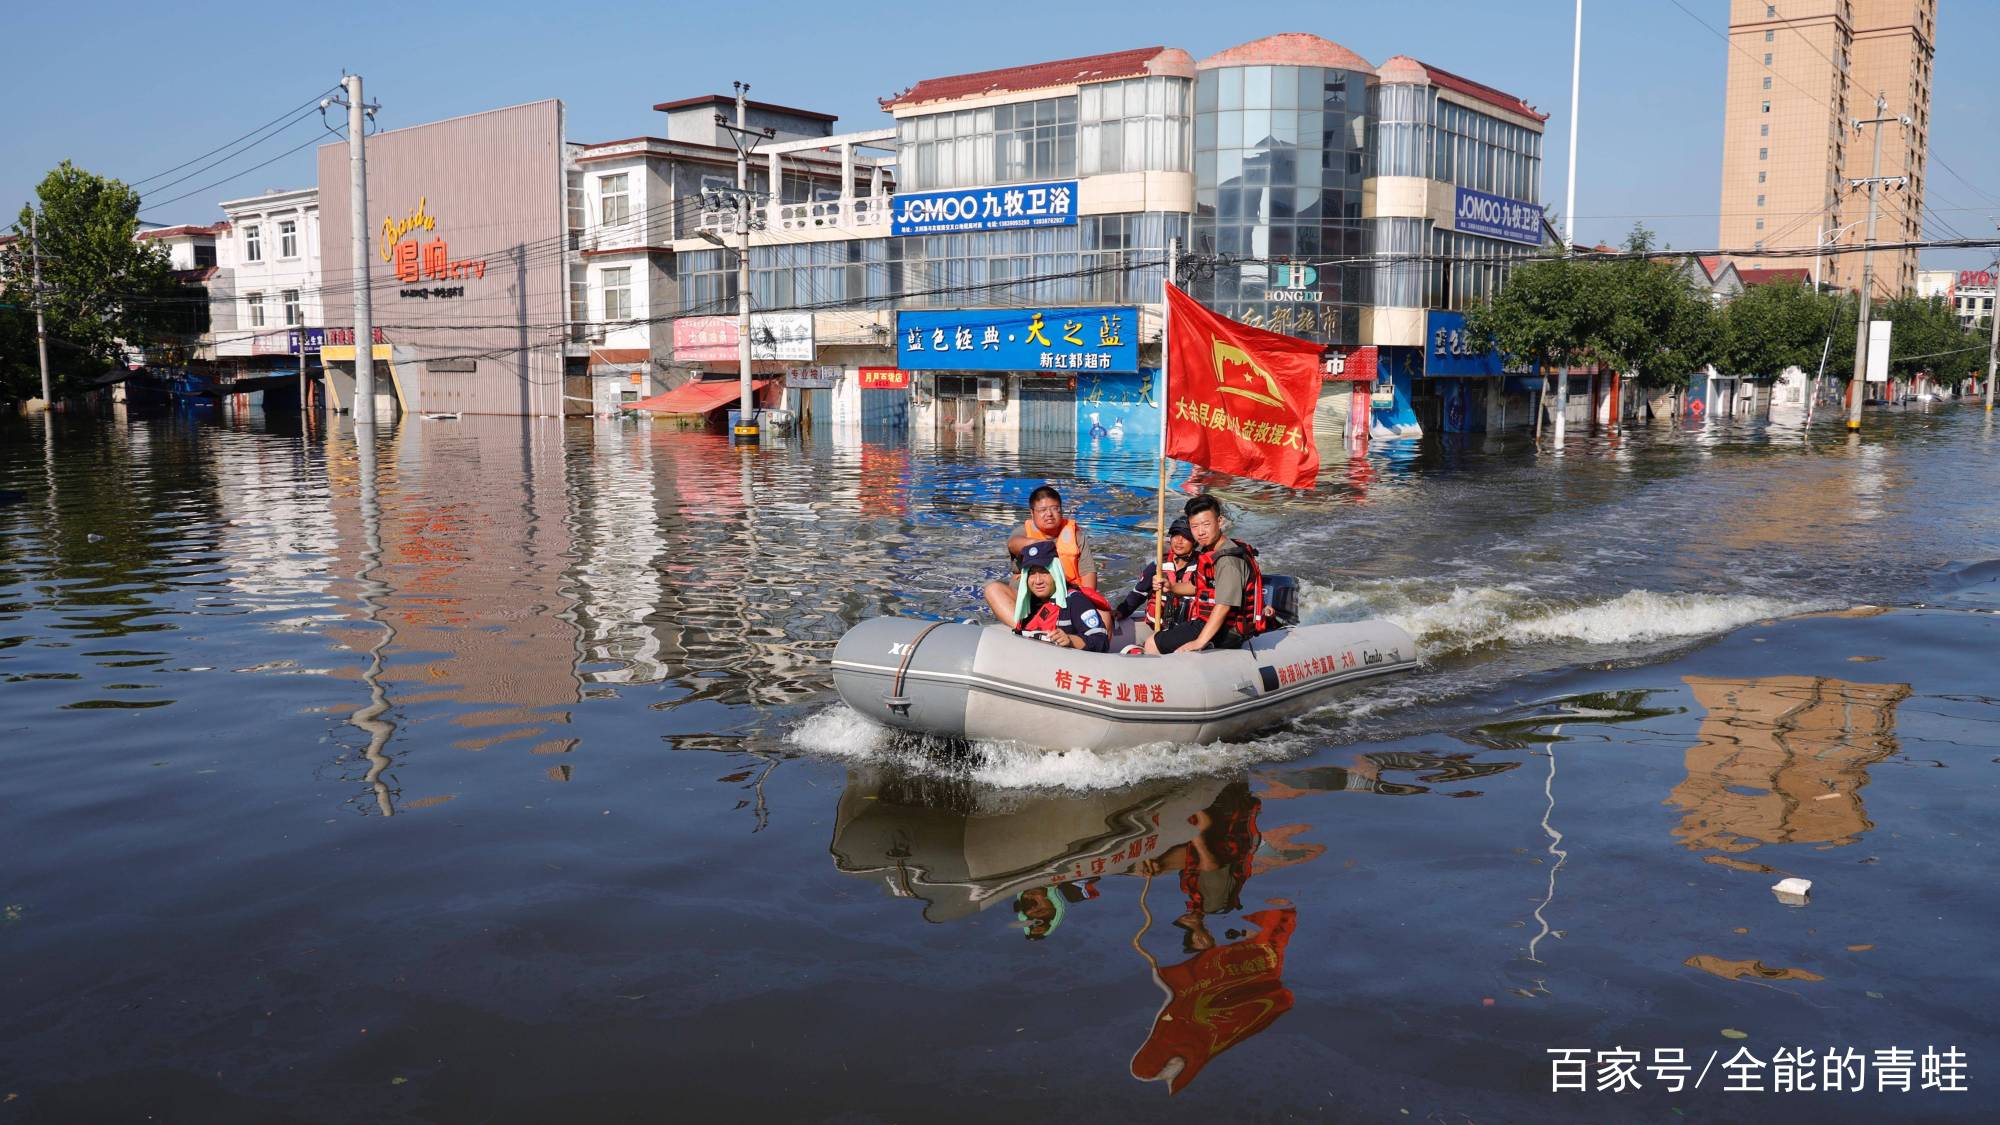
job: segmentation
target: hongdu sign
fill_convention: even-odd
[[[1543,237],[1543,212],[1538,206],[1460,187],[1455,189],[1454,229],[1460,232],[1476,234],[1539,246]]]
[[[1077,218],[1077,181],[1063,181],[990,188],[896,194],[891,201],[891,234],[897,236],[1032,228],[1075,225]]]

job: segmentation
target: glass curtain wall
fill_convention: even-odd
[[[1196,295],[1225,315],[1295,335],[1339,344],[1358,341],[1360,308],[1370,303],[1372,233],[1361,216],[1368,115],[1368,87],[1365,73],[1318,67],[1244,66],[1201,71],[1196,84],[1195,138],[1196,208],[1193,243],[1197,252],[1224,256],[1213,277],[1196,282]],[[1271,266],[1299,262],[1311,269],[1276,271]]]
[[[1078,97],[1068,96],[980,108],[936,113],[902,119],[898,122],[899,190],[914,191],[987,186],[1070,178],[1077,174]]]

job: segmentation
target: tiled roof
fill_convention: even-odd
[[[1541,122],[1546,122],[1549,116],[1517,97],[1494,88],[1426,64],[1436,84],[1515,113],[1530,117]]]
[[[1705,255],[1698,258],[1702,267],[1712,279],[1718,276],[1727,261],[1720,255]]]
[[[1002,93],[1042,89],[1161,73],[1191,74],[1192,58],[1185,51],[1154,46],[1143,48],[960,75],[925,79],[899,94],[880,100],[885,110],[903,106]]]
[[[1290,32],[1271,35],[1227,49],[1200,61],[1200,69],[1262,65],[1321,67],[1375,74],[1375,67],[1360,55],[1337,43],[1309,33]]]
[[[220,225],[208,226],[184,224],[181,225],[154,229],[138,232],[135,237],[142,240],[172,237],[195,236],[213,236],[225,229]]]
[[[1738,274],[1745,287],[1759,284],[1782,283],[1804,284],[1810,277],[1810,270],[1802,267],[1773,269],[1738,268]]]

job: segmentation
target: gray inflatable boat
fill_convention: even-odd
[[[1053,750],[1124,748],[1160,742],[1203,743],[1244,738],[1312,710],[1362,686],[1417,669],[1418,647],[1406,632],[1383,619],[1293,626],[1262,635],[1241,649],[1166,656],[1129,656],[1060,649],[1014,633],[1003,626],[885,617],[863,621],[842,637],[832,658],[836,690],[851,708],[887,727],[944,737],[1016,742]]]

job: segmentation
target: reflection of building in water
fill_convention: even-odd
[[[229,515],[217,530],[219,547],[240,564],[225,571],[230,586],[241,593],[262,598],[298,598],[311,593],[318,602],[329,558],[335,554],[334,533],[319,470],[317,449],[308,454],[295,443],[263,440],[247,442],[218,441],[213,449],[218,510]]]
[[[366,532],[360,510],[361,472],[350,433],[333,434],[326,451],[335,539],[331,572],[350,624],[328,628],[329,636],[357,652],[369,652],[389,633],[383,683],[404,724],[411,706],[454,702],[451,721],[470,732],[452,745],[474,751],[532,738],[534,754],[558,754],[573,748],[575,740],[559,734],[579,696],[576,635],[563,585],[571,545],[560,430],[520,434],[538,422],[470,417],[449,426],[403,426],[381,437],[375,481],[380,510],[381,561],[370,573],[377,610],[360,602],[355,577],[367,564]],[[556,766],[549,774],[567,781],[568,767]]]
[[[1765,844],[1847,844],[1872,827],[1865,813],[1860,789],[1868,782],[1867,767],[1895,753],[1895,707],[1912,692],[1907,684],[1863,684],[1817,677],[1778,676],[1753,679],[1685,677],[1697,702],[1707,710],[1695,745],[1686,752],[1687,777],[1664,802],[1685,812],[1673,835],[1688,849],[1741,853]]]
[[[572,461],[576,558],[570,582],[585,667],[580,678],[589,683],[658,683],[684,663],[677,612],[669,604],[659,568],[668,553],[657,507],[652,449],[644,424],[597,423],[589,455]]]

